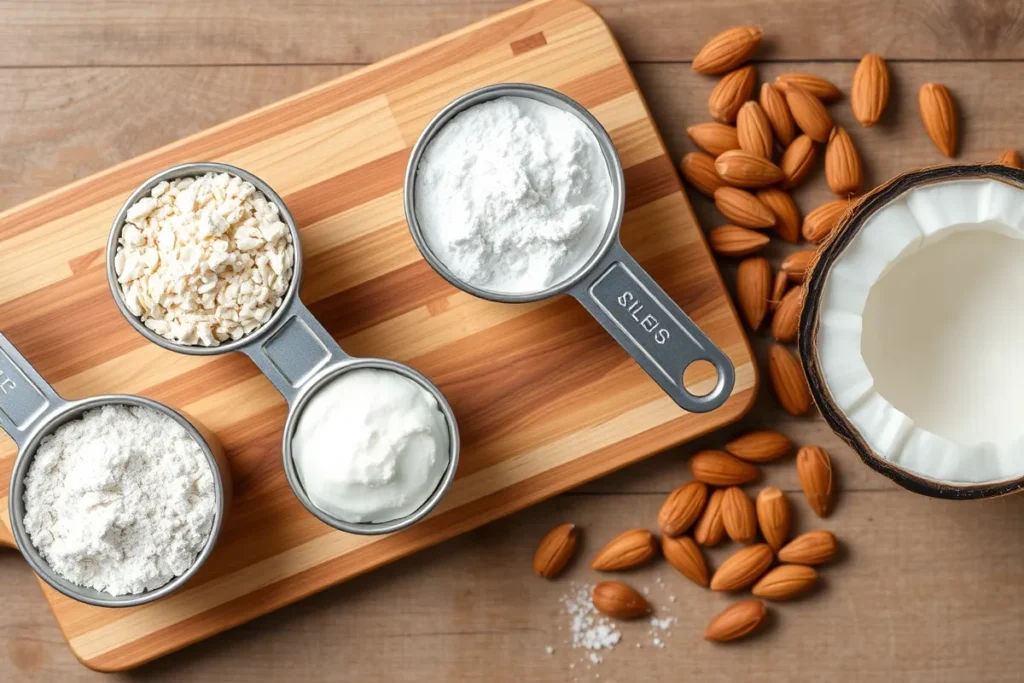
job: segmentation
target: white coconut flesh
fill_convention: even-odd
[[[1021,412],[1024,389],[1024,190],[997,180],[947,180],[910,189],[869,217],[829,269],[821,295],[816,343],[818,364],[831,398],[876,456],[921,477],[952,485],[981,485],[1024,477],[1024,417]]]

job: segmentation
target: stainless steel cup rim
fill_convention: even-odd
[[[131,395],[108,394],[68,402],[35,427],[18,454],[12,474],[9,492],[9,513],[13,535],[20,551],[37,575],[53,588],[68,597],[94,606],[119,608],[137,606],[151,602],[175,592],[195,575],[213,551],[221,530],[226,510],[226,498],[224,485],[215,455],[207,441],[191,422],[181,414],[166,405],[144,397]],[[32,543],[24,526],[24,481],[30,465],[42,440],[64,424],[80,417],[87,411],[105,405],[125,405],[146,407],[166,415],[182,426],[201,448],[214,477],[216,514],[205,545],[187,570],[160,587],[138,594],[117,596],[75,584],[58,575],[40,554]]]
[[[459,433],[452,408],[438,388],[422,374],[398,362],[380,358],[363,358],[337,362],[323,369],[303,387],[290,408],[283,435],[282,448],[283,464],[287,480],[297,498],[308,511],[326,524],[336,529],[350,533],[364,535],[376,535],[390,533],[409,527],[427,516],[439,503],[453,483],[457,469],[460,450]],[[433,396],[446,421],[450,443],[448,465],[441,479],[433,492],[418,509],[406,516],[384,522],[360,523],[342,520],[320,509],[309,499],[299,478],[292,455],[292,441],[303,411],[312,397],[329,383],[343,374],[358,369],[376,369],[395,372],[413,381]]]
[[[152,176],[136,188],[121,207],[113,221],[106,248],[106,269],[108,284],[117,307],[129,324],[147,339],[162,348],[191,355],[206,356],[217,355],[235,351],[269,334],[282,319],[297,296],[301,280],[303,260],[297,226],[294,219],[280,195],[263,180],[250,172],[238,167],[218,162],[191,162],[174,166]],[[291,282],[278,308],[267,322],[241,338],[210,347],[182,344],[167,339],[150,330],[126,307],[117,277],[114,264],[120,235],[125,223],[129,209],[161,182],[210,173],[229,173],[251,183],[271,201],[277,204],[282,221],[288,226],[294,251],[294,262]]]
[[[552,89],[532,84],[518,83],[503,83],[482,87],[459,97],[438,112],[423,130],[411,153],[404,180],[404,208],[411,235],[420,252],[434,270],[455,287],[486,300],[507,303],[521,303],[537,301],[568,291],[592,273],[602,262],[617,242],[625,208],[625,182],[622,164],[609,134],[589,111],[573,99]],[[415,210],[415,178],[423,155],[440,130],[457,115],[474,106],[501,97],[519,97],[531,99],[553,106],[574,115],[584,123],[596,137],[611,178],[612,208],[601,242],[585,263],[568,278],[538,292],[510,293],[482,288],[467,282],[452,272],[432,250],[424,235]]]

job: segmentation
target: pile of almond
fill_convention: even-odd
[[[597,571],[612,572],[630,569],[651,562],[660,553],[681,574],[698,585],[716,591],[736,593],[749,589],[756,598],[736,602],[712,619],[705,631],[706,640],[725,642],[744,637],[761,625],[769,612],[763,601],[785,601],[807,592],[819,578],[815,566],[828,562],[836,554],[836,539],[829,530],[810,531],[790,540],[791,510],[786,494],[776,487],[762,488],[754,500],[742,487],[760,478],[760,466],[782,459],[793,452],[793,444],[784,434],[766,429],[745,434],[726,444],[724,450],[703,450],[691,456],[690,467],[693,478],[670,493],[657,515],[660,538],[647,528],[628,529],[610,540],[591,560],[590,567]],[[795,469],[810,508],[822,518],[830,512],[834,493],[830,458],[820,447],[810,446],[798,450]],[[632,619],[651,613],[651,605],[639,591],[621,581],[602,581],[592,591],[593,606],[601,612],[616,619]],[[578,540],[578,527],[565,523],[551,530],[542,540],[534,556],[534,572],[547,579],[558,576],[576,552]],[[730,556],[711,574],[701,548],[719,545],[727,538],[744,546]]]

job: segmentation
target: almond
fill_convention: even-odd
[[[772,319],[771,330],[773,338],[780,342],[792,342],[797,339],[800,315],[802,310],[803,298],[803,290],[799,287],[794,287],[784,295]]]
[[[702,553],[694,540],[687,536],[674,537],[662,536],[662,550],[663,554],[670,564],[682,574],[699,585],[707,587],[709,582],[707,566]]]
[[[826,239],[832,232],[851,205],[848,199],[837,199],[817,207],[805,216],[802,228],[802,233],[805,239],[812,242],[819,243]]]
[[[956,109],[950,93],[944,85],[936,83],[926,83],[920,87],[918,100],[921,119],[930,138],[943,155],[951,158],[956,155],[958,136],[958,125]]]
[[[771,266],[764,257],[749,257],[740,262],[737,272],[737,282],[736,286],[737,298],[740,309],[749,327],[753,330],[758,330],[768,311],[768,301],[772,284]]]
[[[738,543],[749,544],[755,540],[757,532],[757,519],[754,503],[742,489],[734,486],[727,489],[722,504],[722,516],[725,530],[730,539]]]
[[[811,259],[815,253],[815,249],[808,249],[792,253],[785,258],[781,265],[781,271],[786,274],[791,281],[797,283],[803,283]]]
[[[595,608],[602,613],[612,618],[625,620],[632,619],[651,613],[651,606],[644,597],[629,585],[616,581],[603,581],[594,586],[591,597]]]
[[[734,223],[742,227],[753,228],[769,228],[775,225],[775,217],[771,210],[751,193],[741,189],[725,186],[714,191],[714,197],[715,205],[724,216]]]
[[[684,178],[693,188],[706,195],[712,197],[716,191],[726,185],[717,172],[714,158],[704,152],[692,152],[685,155],[681,161],[680,168]]]
[[[711,38],[701,49],[695,57],[692,63],[692,69],[699,73],[710,75],[718,75],[729,71],[746,62],[756,49],[762,40],[763,33],[761,29],[755,26],[737,26],[725,30]]]
[[[862,58],[854,74],[851,91],[851,105],[854,116],[862,126],[870,127],[879,121],[887,105],[890,91],[890,81],[888,68],[882,57],[873,53],[869,53]]]
[[[721,177],[729,184],[736,187],[749,188],[759,188],[781,182],[785,177],[781,169],[766,158],[741,150],[730,150],[720,155],[715,162],[716,169]]]
[[[841,92],[838,87],[826,79],[811,73],[803,72],[784,73],[776,78],[776,83],[785,92],[790,84],[795,84],[810,94],[825,102],[832,102],[841,98]]]
[[[719,80],[709,97],[708,104],[709,112],[714,120],[724,123],[733,123],[736,119],[739,110],[744,103],[750,99],[754,86],[756,75],[755,69],[751,64],[728,73]]]
[[[718,255],[737,258],[748,256],[757,252],[769,244],[770,238],[763,233],[732,225],[726,224],[709,230],[708,238],[711,248]]]
[[[767,115],[756,101],[750,101],[743,104],[737,116],[737,123],[736,128],[739,146],[743,151],[771,160],[774,149],[774,143],[772,127]]]
[[[731,605],[718,614],[707,626],[704,635],[705,640],[716,642],[728,642],[747,636],[759,627],[764,621],[767,615],[767,607],[759,600],[744,600]]]
[[[796,466],[798,478],[810,506],[819,517],[825,517],[830,513],[832,493],[832,469],[829,456],[822,448],[815,446],[807,446],[799,449],[796,459]]]
[[[776,567],[763,576],[752,588],[752,593],[756,596],[764,599],[780,601],[791,599],[806,592],[816,583],[818,576],[817,572],[811,567],[801,565],[789,564]]]
[[[778,553],[779,561],[789,563],[809,565],[816,565],[828,562],[835,557],[837,550],[837,544],[835,536],[831,532],[824,530],[817,530],[802,534],[783,547]]]
[[[1013,149],[1006,149],[994,162],[998,164],[1014,168],[1020,169],[1024,168],[1021,157],[1017,150]]]
[[[707,122],[687,127],[687,134],[694,143],[715,158],[724,152],[741,148],[738,140],[737,127],[717,122]]]
[[[655,556],[657,546],[655,537],[648,529],[636,528],[621,533],[606,544],[591,561],[591,568],[600,571],[614,571],[628,569],[644,564]]]
[[[812,169],[816,156],[817,150],[813,140],[807,135],[800,135],[784,150],[779,165],[785,176],[785,180],[782,184],[782,189],[791,189],[803,181]]]
[[[769,301],[769,308],[772,312],[776,311],[789,286],[789,280],[787,276],[784,272],[780,271],[776,273],[771,294]]]
[[[791,518],[790,506],[784,494],[780,489],[773,487],[768,487],[759,492],[756,501],[756,512],[758,525],[765,540],[772,549],[777,552],[785,543],[788,537]]]
[[[795,416],[802,415],[809,411],[811,406],[811,398],[808,386],[799,362],[787,348],[775,342],[769,349],[768,363],[769,375],[776,395],[784,410],[788,413]]]
[[[725,448],[729,453],[749,462],[761,464],[771,462],[786,456],[792,451],[792,443],[786,435],[774,430],[760,430],[747,433],[727,443]]]
[[[690,462],[691,471],[695,479],[713,486],[732,486],[741,485],[755,480],[760,473],[758,468],[735,457],[723,451],[717,450],[705,450],[699,452],[691,457]]]
[[[674,537],[685,533],[699,517],[704,508],[708,494],[707,486],[703,482],[691,481],[678,487],[670,493],[660,510],[658,516],[658,527],[663,535]]]
[[[714,546],[718,544],[724,539],[725,533],[722,517],[722,506],[725,489],[716,489],[711,493],[703,513],[694,528],[693,537],[696,543],[703,546]]]
[[[555,527],[548,532],[541,541],[534,555],[533,564],[534,573],[539,576],[550,579],[559,575],[575,553],[578,541],[578,531],[574,525],[566,523]]]
[[[751,586],[771,566],[773,559],[773,552],[767,544],[761,543],[742,548],[731,555],[721,564],[712,577],[710,583],[710,589],[717,591],[737,591]]]
[[[815,141],[823,143],[827,141],[833,126],[832,120],[822,101],[796,84],[791,82],[786,85],[784,92],[792,115],[797,126],[807,135]]]
[[[863,172],[860,158],[847,131],[842,126],[835,126],[830,135],[825,154],[825,166],[826,180],[832,192],[840,196],[846,196],[859,193],[863,182]]]
[[[795,137],[795,124],[784,95],[777,87],[769,83],[763,83],[761,89],[759,103],[771,124],[774,136],[780,143],[784,147],[789,145]]]
[[[779,188],[764,188],[757,191],[755,196],[771,210],[775,217],[776,221],[773,229],[778,236],[788,242],[795,243],[800,239],[801,216],[797,206],[789,193]]]

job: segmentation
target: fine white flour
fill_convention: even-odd
[[[502,293],[528,293],[542,290],[570,278],[598,248],[609,221],[612,201],[611,180],[596,136],[579,118],[558,108],[528,98],[506,97],[479,104],[457,115],[442,128],[426,149],[418,165],[415,183],[415,214],[431,251],[457,276],[472,285]]]
[[[207,541],[215,516],[215,485],[211,468],[200,446],[176,421],[151,409],[137,406],[110,405],[86,412],[81,418],[64,424],[41,442],[25,479],[25,527],[32,544],[55,572],[72,583],[116,595],[135,594],[158,588],[188,569]]]

